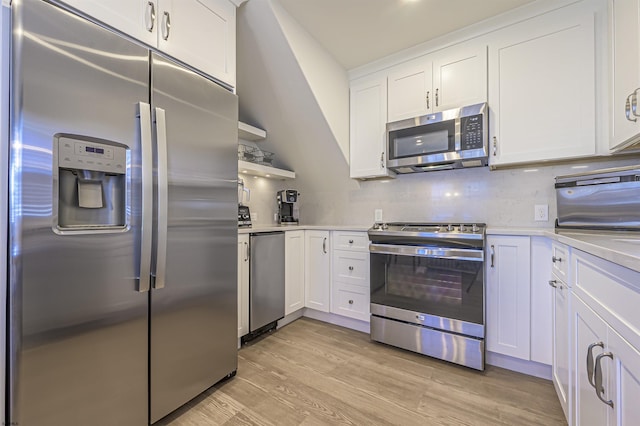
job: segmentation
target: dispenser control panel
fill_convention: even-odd
[[[118,174],[126,174],[126,148],[102,143],[65,137],[60,137],[58,140],[58,167],[71,169],[90,170]]]

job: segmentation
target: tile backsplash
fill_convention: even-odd
[[[323,225],[358,225],[367,226],[373,223],[375,209],[381,209],[384,221],[451,222],[481,222],[493,227],[553,227],[556,216],[556,205],[554,183],[555,176],[576,173],[604,168],[640,164],[640,159],[625,157],[624,159],[545,166],[523,167],[491,171],[488,167],[403,175],[393,179],[362,181],[354,185],[352,181],[339,186],[332,182],[325,183],[321,175],[316,178],[287,181],[274,181],[262,178],[245,177],[245,183],[251,190],[251,211],[259,215],[254,224],[263,225],[276,223],[273,216],[277,208],[275,197],[278,190],[292,188],[300,191],[300,218],[302,224]],[[534,205],[549,205],[549,221],[538,222],[534,220]]]

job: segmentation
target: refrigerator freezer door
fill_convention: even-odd
[[[250,235],[250,242],[251,253],[250,262],[250,299],[249,303],[250,315],[250,331],[253,332],[266,325],[284,317],[285,299],[285,262],[284,258],[285,246],[285,240],[283,232]]]
[[[13,47],[12,116],[10,166],[10,260],[9,423],[24,425],[90,425],[147,424],[148,346],[148,293],[137,292],[138,257],[140,244],[140,173],[136,163],[139,158],[139,122],[135,115],[138,102],[148,100],[148,51],[106,30],[63,11],[44,1],[24,0],[12,4],[14,32]],[[75,232],[55,233],[54,191],[56,183],[54,140],[60,133],[111,141],[127,147],[130,163],[126,167],[126,220],[129,227],[108,233]]]
[[[151,346],[150,371],[151,422],[155,422],[236,370],[237,366],[237,283],[236,279],[237,209],[237,125],[238,103],[235,95],[201,76],[155,54],[152,58],[152,107],[164,110],[166,130],[166,140],[168,171],[168,194],[165,279],[164,287],[151,290]],[[155,246],[164,236],[160,229],[155,234]]]

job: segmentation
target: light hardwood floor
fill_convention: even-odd
[[[489,366],[483,373],[370,341],[366,334],[306,318],[302,318],[271,334],[242,348],[239,352],[238,372],[235,377],[210,389],[157,424],[164,426],[219,425],[302,425],[307,426],[332,424],[365,425],[566,425],[552,382]]]

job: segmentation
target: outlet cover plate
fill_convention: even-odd
[[[546,204],[540,204],[534,206],[534,221],[541,222],[548,222],[549,220],[549,206]]]

